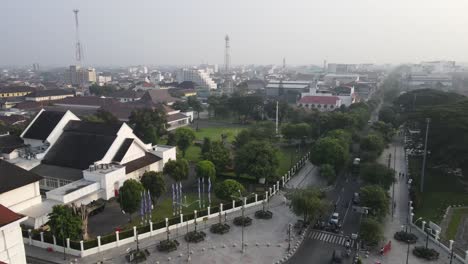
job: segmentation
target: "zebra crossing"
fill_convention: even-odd
[[[345,246],[345,243],[348,238],[344,236],[339,234],[335,234],[321,231],[313,230],[313,231],[309,233],[308,237],[315,240],[323,241],[323,242]],[[350,247],[353,247],[354,243],[354,240],[350,240]]]

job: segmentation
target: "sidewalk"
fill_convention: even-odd
[[[408,223],[408,214],[409,210],[408,205],[408,198],[407,171],[404,150],[402,143],[399,142],[395,144],[393,143],[384,151],[379,159],[379,163],[387,165],[388,159],[388,154],[391,153],[392,157],[391,162],[391,166],[396,168],[395,194],[394,194],[396,206],[393,218],[391,214],[386,218],[384,225],[384,244],[391,240],[392,244],[392,248],[385,256],[381,256],[376,252],[372,252],[368,259],[363,258],[363,263],[370,264],[378,263],[379,260],[382,264],[397,264],[406,263],[408,248],[407,244],[397,241],[393,237],[394,233],[403,229]],[[426,237],[418,231],[413,228],[412,232],[418,236],[418,243],[410,245],[408,257],[408,263],[414,264],[429,263],[436,263],[447,264],[450,262],[448,254],[436,244],[430,241],[428,246],[437,250],[440,254],[438,261],[429,262],[425,260],[417,258],[412,254],[412,251],[415,246],[425,246]],[[401,178],[397,177],[399,172],[405,173],[405,177]],[[454,258],[452,264],[460,264],[462,263]],[[390,196],[392,192],[392,189],[390,189]],[[393,157],[396,152],[395,160]],[[416,223],[420,225],[420,222]]]
[[[198,222],[197,229],[206,232],[205,241],[196,244],[192,243],[188,244],[192,263],[275,263],[285,257],[288,252],[288,235],[289,223],[294,224],[298,218],[291,211],[286,203],[286,198],[281,193],[272,197],[267,208],[273,212],[273,220],[261,220],[254,217],[255,211],[262,209],[262,205],[246,208],[245,215],[253,219],[252,225],[244,228],[244,241],[247,245],[243,254],[241,252],[242,228],[235,226],[232,222],[234,218],[243,214],[240,210],[227,215],[227,222],[231,227],[230,232],[224,235],[212,234],[209,230],[210,226],[219,221],[218,217],[210,219],[206,222]],[[106,263],[126,263],[125,256],[127,250],[136,248],[136,242],[115,248],[95,255],[82,258],[67,255],[67,260],[63,261],[63,252],[48,252],[41,248],[25,245],[27,254],[38,258],[50,260],[54,263],[70,263],[76,259],[78,263],[96,263],[102,260]],[[188,247],[183,237],[188,227],[184,225],[171,231],[170,238],[179,240],[180,244],[177,250],[170,253],[158,252],[155,247],[160,241],[166,239],[166,233],[139,240],[139,249],[147,249],[151,253],[146,263],[187,263]],[[322,184],[322,179],[318,178],[317,168],[308,162],[289,182],[287,188],[307,187],[313,185]],[[291,248],[295,245],[299,238],[293,230],[292,235]],[[194,230],[194,224],[188,225],[189,231]],[[224,214],[221,219],[224,221]]]

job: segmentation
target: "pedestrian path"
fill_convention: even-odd
[[[315,240],[323,241],[323,242],[345,246],[345,243],[348,238],[345,236],[338,234],[315,230],[313,230],[309,233],[308,237]],[[351,240],[350,244],[351,248],[354,244],[354,240]]]

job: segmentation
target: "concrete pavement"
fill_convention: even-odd
[[[409,254],[407,244],[397,241],[393,237],[394,233],[407,227],[409,222],[408,216],[409,208],[408,197],[407,170],[403,143],[400,137],[398,140],[390,145],[382,154],[379,159],[379,163],[388,165],[388,156],[391,152],[391,167],[396,169],[396,177],[394,199],[396,205],[393,217],[389,214],[384,223],[384,233],[385,239],[383,244],[392,241],[392,249],[385,256],[380,256],[379,252],[371,252],[369,258],[364,258],[362,263],[371,264],[377,263],[390,264],[398,264],[405,263],[418,264],[427,263],[429,262],[415,257],[412,253],[413,247],[418,246],[425,245],[425,236],[418,232],[412,232],[419,237],[417,244],[410,245]],[[438,261],[431,263],[440,263],[445,264],[450,262],[448,254],[444,250],[440,249],[438,245],[430,242],[428,247],[436,249],[440,253],[440,257]],[[399,172],[405,173],[405,179],[398,176]],[[462,263],[454,259],[452,263]],[[392,193],[392,189],[390,189],[390,194]],[[408,254],[408,262],[406,261]],[[421,224],[419,220],[418,224]]]

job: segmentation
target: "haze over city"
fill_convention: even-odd
[[[263,0],[218,1],[214,0],[192,1],[32,1],[3,1],[0,19],[0,33],[3,37],[0,47],[0,65],[22,65],[36,62],[42,65],[68,65],[74,63],[74,22],[72,9],[80,9],[80,32],[84,53],[83,64],[96,65],[168,64],[186,65],[203,63],[222,64],[224,37],[228,33],[231,38],[232,64],[280,64],[283,57],[287,58],[288,64],[321,64],[323,60],[342,62],[383,63],[418,62],[424,60],[447,60],[468,61],[468,38],[466,33],[468,1],[413,0],[375,1],[347,1],[343,0],[319,1],[295,0],[291,1]]]
[[[196,0],[20,0],[1,3],[0,7],[0,264],[115,263],[342,264],[424,264],[430,263],[468,264],[468,63],[468,0]]]

